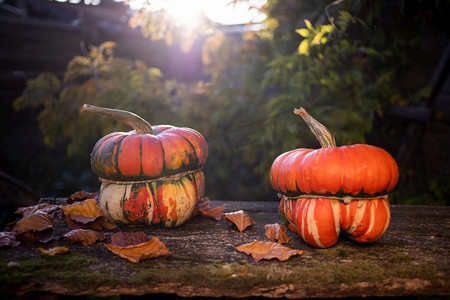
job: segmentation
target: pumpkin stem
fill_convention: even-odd
[[[81,111],[86,111],[108,116],[133,128],[139,134],[150,134],[154,135],[154,132],[150,123],[145,120],[139,116],[131,112],[126,111],[117,109],[112,109],[94,106],[88,104],[84,104]]]
[[[331,147],[336,147],[336,143],[335,139],[325,126],[320,123],[311,116],[304,108],[300,107],[299,109],[294,109],[294,113],[301,116],[318,140],[322,148]]]

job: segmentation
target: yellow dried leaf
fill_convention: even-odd
[[[255,224],[255,221],[250,217],[242,210],[238,211],[229,213],[225,213],[223,216],[226,221],[235,224],[239,231],[241,232],[247,228],[249,226]]]
[[[153,237],[150,241],[134,245],[126,246],[115,246],[111,244],[105,244],[106,247],[112,252],[122,258],[126,259],[131,262],[137,263],[141,260],[147,259],[156,258],[161,256],[170,255],[171,253],[163,243],[157,238]]]
[[[254,242],[246,244],[236,247],[238,251],[246,253],[248,255],[252,255],[253,258],[257,260],[265,259],[269,259],[276,258],[281,261],[285,261],[294,255],[300,255],[304,253],[304,251],[298,250],[294,250],[290,248],[274,242],[254,241]]]
[[[72,204],[66,205],[61,207],[65,215],[75,215],[93,218],[100,217],[104,216],[103,215],[95,199],[90,199],[80,202],[76,202]]]
[[[54,247],[47,250],[43,248],[40,247],[35,250],[38,251],[45,255],[52,256],[57,255],[55,254],[60,254],[65,253],[69,251],[69,248],[57,246],[58,247]]]
[[[289,242],[290,238],[287,234],[287,228],[284,226],[277,223],[273,224],[266,224],[264,228],[265,228],[265,233],[266,237],[272,241],[276,241],[279,243],[284,244]]]

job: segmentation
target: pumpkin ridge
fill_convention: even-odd
[[[151,137],[157,142],[153,145],[147,141],[150,137],[146,134],[141,140],[141,164],[140,162],[141,170],[141,174],[140,178],[144,178],[153,179],[163,177],[165,174],[165,166],[164,153],[164,149],[162,145],[160,137],[158,136],[159,132],[156,132],[154,136]],[[148,147],[152,147],[154,146],[160,150],[161,150],[162,164],[161,169],[157,175],[156,175],[152,173],[147,173],[144,171],[149,171],[149,168],[144,169],[144,156],[148,156],[148,154],[145,155],[143,154],[148,152],[148,148],[145,153],[144,151],[144,142]]]
[[[143,171],[142,156],[143,158],[143,139],[141,136],[139,146],[139,161],[140,171],[139,175],[140,177],[144,176]]]
[[[124,204],[128,197],[127,198],[127,193],[128,189],[126,187],[123,192],[123,196],[121,198],[122,200],[120,205],[122,210],[123,217],[126,218],[125,215],[124,211],[123,213]],[[108,203],[108,201],[105,202]],[[109,209],[108,212],[109,214]]]
[[[119,178],[123,177],[119,167],[119,156],[121,148],[122,143],[126,136],[123,136],[117,143],[117,150],[114,154],[113,163],[114,161],[114,167],[118,177]]]
[[[156,182],[154,183],[152,182],[149,186],[151,192],[152,198],[153,198],[155,202],[154,204],[155,206],[153,210],[153,217],[151,221],[152,223],[154,218],[155,220],[155,212],[158,222],[160,222],[161,218],[159,207],[159,201],[158,201],[156,192],[155,188],[157,184]]]
[[[188,144],[189,144],[193,151],[194,158],[194,162],[192,164],[194,165],[199,165],[199,158],[196,152],[195,146],[194,146],[190,140],[182,135],[178,135],[180,136],[185,140],[186,140]],[[191,164],[190,162],[189,165],[191,165]],[[189,155],[188,155],[189,157],[191,156]],[[187,165],[186,167],[188,167]],[[189,167],[190,169],[190,166]]]
[[[161,177],[163,174],[166,175],[166,167],[167,169],[165,157],[165,152],[162,141],[161,140],[159,136],[157,135],[156,135],[162,151],[162,159],[163,157],[162,162],[163,162],[162,171],[160,175]]]
[[[164,218],[163,214],[161,212],[161,205],[160,200],[162,201],[163,196],[162,194],[162,190],[163,182],[155,182],[155,194],[154,192],[155,198],[155,202],[157,206],[158,210],[158,218],[160,221],[161,222],[166,221]]]
[[[191,173],[193,174],[189,174],[188,177],[190,178],[189,181],[189,182],[193,183],[194,188],[196,192],[196,200],[198,203],[199,198],[197,186],[197,180],[195,174],[196,173]]]
[[[104,152],[107,154],[110,154],[110,156],[107,155],[107,157],[104,161],[102,160],[97,160],[98,170],[100,174],[96,174],[102,176],[107,175],[108,177],[112,175],[111,174],[107,174],[112,171],[117,172],[116,167],[117,169],[117,158],[115,158],[119,150],[119,142],[126,136],[119,136],[115,135],[110,139],[114,139],[114,141],[106,144],[106,146],[102,148],[100,153],[99,154],[100,157],[102,157]],[[109,168],[105,168],[108,166],[108,161],[110,164]]]

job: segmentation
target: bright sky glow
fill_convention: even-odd
[[[231,24],[240,24],[252,22],[257,23],[263,21],[266,16],[255,9],[249,9],[251,6],[260,7],[265,4],[266,0],[257,0],[239,1],[235,4],[230,4],[231,0],[159,0],[155,1],[150,1],[151,4],[150,9],[156,11],[161,9],[166,11],[173,17],[183,25],[186,25],[190,27],[195,27],[198,23],[202,14],[203,14],[214,22],[230,25]],[[133,9],[137,9],[141,7],[144,0],[130,0],[130,7]]]

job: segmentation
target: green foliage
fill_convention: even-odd
[[[163,80],[160,70],[148,67],[144,62],[114,57],[113,52],[114,43],[107,42],[97,47],[92,47],[90,53],[86,56],[76,56],[69,63],[62,82],[58,80],[55,75],[45,73],[29,81],[23,94],[15,100],[14,107],[19,110],[32,106],[41,108],[38,117],[39,124],[46,143],[53,145],[58,137],[62,136],[68,141],[67,152],[69,156],[79,153],[89,153],[96,141],[101,137],[111,132],[132,130],[113,120],[86,113],[81,113],[80,109],[84,103],[107,107],[126,109],[135,112],[151,122],[158,124],[167,120],[172,110],[172,99],[170,95],[173,89],[173,82]]]
[[[423,185],[425,186],[416,186],[410,182],[400,186],[394,191],[390,197],[391,203],[410,205],[450,205],[450,179],[447,177],[443,178],[439,177],[431,180]]]
[[[209,196],[216,199],[240,199],[257,200],[261,194],[270,192],[270,186],[264,185],[264,178],[269,170],[259,170],[259,163],[270,149],[264,146],[265,138],[261,135],[265,122],[264,108],[265,98],[258,86],[262,76],[267,55],[263,50],[268,48],[267,43],[251,34],[243,38],[236,36],[227,36],[219,34],[208,38],[204,44],[203,59],[205,70],[211,77],[211,81],[206,85],[200,87],[202,93],[184,97],[185,109],[184,119],[196,121],[201,131],[205,136],[209,146],[209,155],[205,171]],[[201,106],[201,111],[195,108]]]

